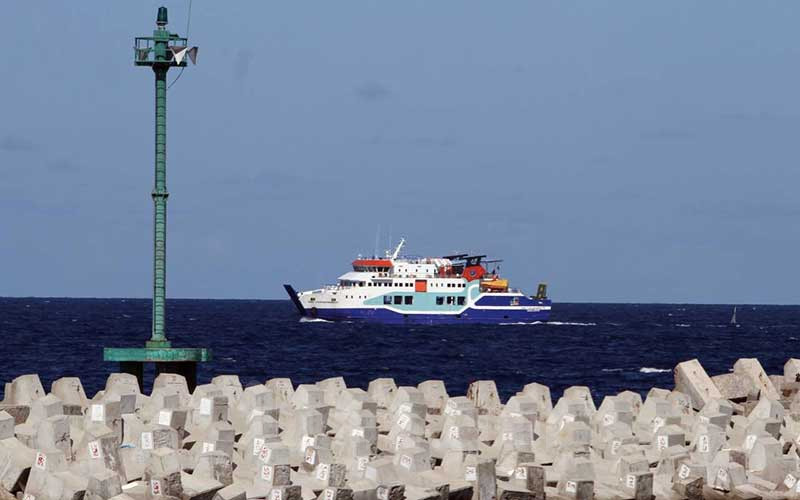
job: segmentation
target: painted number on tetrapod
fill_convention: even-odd
[[[211,415],[213,401],[209,398],[202,398],[200,402],[199,413],[203,416],[207,416]]]
[[[252,454],[255,456],[259,456],[261,452],[261,450],[264,444],[264,439],[262,438],[254,438],[253,441],[253,450]]]
[[[388,500],[389,494],[389,490],[387,487],[381,486],[379,487],[378,487],[376,491],[376,495],[379,500]]]
[[[166,426],[170,426],[171,424],[172,412],[168,410],[163,410],[159,412],[158,417],[158,424],[161,425]]]
[[[327,481],[329,477],[330,469],[330,464],[319,464],[317,468],[316,476],[318,480]]]
[[[153,437],[152,432],[143,432],[141,435],[140,442],[142,450],[152,450],[154,446]]]
[[[305,451],[308,447],[312,447],[315,446],[315,437],[306,435],[308,436],[303,436],[303,437],[301,441],[301,450]]]
[[[699,436],[698,441],[698,450],[702,453],[708,453],[710,450],[710,440],[708,434],[704,434]]]
[[[104,405],[98,404],[93,404],[91,407],[91,422],[104,422]]]
[[[100,445],[98,441],[92,441],[88,443],[88,454],[91,459],[96,459],[100,458]]]
[[[410,417],[406,414],[401,414],[397,421],[398,426],[402,429],[406,430],[408,425],[410,421]]]
[[[468,481],[476,481],[477,479],[477,471],[475,466],[466,466],[465,469],[465,480]]]

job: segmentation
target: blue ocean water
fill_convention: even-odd
[[[645,394],[651,387],[673,387],[672,369],[678,362],[697,357],[711,374],[727,373],[738,358],[757,357],[770,375],[780,373],[787,358],[800,356],[800,306],[738,305],[738,327],[729,326],[733,305],[555,304],[551,321],[545,324],[485,326],[386,326],[370,324],[309,322],[300,321],[289,301],[221,300],[168,300],[168,335],[176,346],[211,347],[215,361],[201,366],[198,377],[201,384],[218,374],[238,374],[243,384],[262,383],[272,377],[290,377],[295,384],[315,382],[332,376],[343,376],[348,386],[366,388],[372,378],[393,377],[398,385],[415,385],[426,379],[443,379],[450,394],[464,394],[470,381],[492,378],[505,399],[529,382],[548,384],[555,398],[569,385],[587,385],[596,398],[628,389]],[[117,366],[102,361],[103,346],[142,346],[150,331],[150,300],[138,299],[0,298],[0,382],[8,382],[21,374],[38,373],[47,390],[55,378],[79,375],[89,395],[103,388],[106,377]]]

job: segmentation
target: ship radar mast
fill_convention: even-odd
[[[397,259],[398,256],[405,242],[405,238],[401,238],[400,242],[399,243],[392,254],[391,259],[393,260]]]

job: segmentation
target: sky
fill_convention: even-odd
[[[283,282],[302,290],[333,282],[358,254],[368,255],[405,236],[409,254],[430,256],[469,251],[504,259],[500,272],[529,294],[544,280],[554,302],[798,303],[800,107],[800,3],[792,1],[739,1],[539,0],[492,2],[442,0],[306,2],[194,0],[188,25],[190,44],[199,46],[198,65],[189,67],[168,93],[168,297],[283,299]],[[168,6],[171,31],[186,35],[189,1],[4,2],[0,47],[0,215],[0,296],[150,297],[152,272],[153,72],[133,65],[133,37],[151,34],[158,5]]]

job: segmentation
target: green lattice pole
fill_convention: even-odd
[[[165,312],[166,284],[166,245],[167,203],[168,193],[166,183],[166,123],[167,73],[171,67],[183,67],[187,66],[185,55],[194,60],[197,48],[187,48],[188,40],[167,30],[167,9],[162,7],[158,9],[156,25],[152,37],[136,37],[135,42],[135,66],[151,66],[155,79],[155,178],[152,195],[154,205],[153,254],[153,293],[152,328],[150,340],[146,342],[145,347],[104,347],[104,360],[119,362],[122,370],[136,375],[142,385],[143,363],[156,362],[156,372],[167,370],[184,374],[192,388],[196,377],[196,363],[212,360],[210,350],[203,348],[172,347],[166,336]]]
[[[152,332],[147,347],[171,347],[166,338],[165,327],[166,269],[166,242],[167,202],[168,194],[166,184],[166,102],[167,98],[166,77],[169,66],[167,61],[164,66],[154,63],[153,69],[155,76],[155,182],[152,194],[154,205],[154,231]],[[165,40],[156,40],[155,47],[157,62],[161,51],[166,53],[167,48],[168,32]]]

